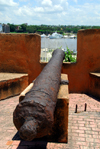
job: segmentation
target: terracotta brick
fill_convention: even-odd
[[[81,141],[86,141],[85,137],[78,137],[78,139],[76,140]]]
[[[80,146],[80,149],[88,149],[88,147],[84,146]]]
[[[78,123],[85,124],[85,121],[79,121],[78,119]]]
[[[86,138],[86,141],[90,142],[94,142],[94,139],[92,138]]]
[[[85,137],[85,134],[80,134],[79,132],[79,137]]]
[[[94,148],[98,148],[99,147],[100,149],[100,144],[93,142],[95,143],[90,142],[90,146],[94,146]]]
[[[100,132],[100,129],[98,127],[97,129],[97,125],[96,127],[92,127],[93,132],[94,131],[96,131]]]
[[[0,85],[0,90],[1,88],[0,96],[0,100],[2,99],[9,98],[7,97],[18,95],[24,88],[25,90],[25,88],[28,84],[28,75],[17,73],[0,73],[0,80],[1,78]],[[10,105],[13,105],[13,102],[11,102]]]
[[[85,137],[88,138],[93,138],[93,135],[89,134],[85,134]]]
[[[78,126],[73,126],[70,128],[74,129],[78,129]]]
[[[78,117],[76,118],[73,117],[73,120],[78,121],[80,120],[83,121],[83,118]]]
[[[79,128],[80,127],[84,127],[86,125],[84,124],[78,123]]]
[[[72,130],[72,132],[84,133],[84,130]]]
[[[9,141],[5,144],[8,145],[12,145],[13,141]]]
[[[75,132],[76,133],[72,133],[71,136],[77,136],[75,137],[79,136],[79,133]],[[69,133],[69,135],[70,135],[70,134]]]
[[[79,127],[80,130],[90,130],[91,132],[91,128],[87,127],[89,128],[85,127]]]
[[[20,143],[20,141],[13,141],[12,145],[19,145]]]
[[[17,149],[18,146],[14,145],[13,144],[12,149]]]
[[[94,139],[94,142],[96,142],[100,144],[100,139]]]
[[[46,143],[50,145],[49,146],[47,145],[48,148],[46,149],[68,149],[66,148],[73,149],[81,148],[90,149],[96,149],[100,148],[100,143],[98,142],[100,139],[100,132],[93,130],[92,129],[93,128],[99,129],[99,122],[96,123],[96,118],[98,121],[98,113],[94,112],[90,112],[90,111],[87,113],[84,112],[77,114],[74,113],[74,109],[72,110],[70,106],[69,111],[69,117],[73,119],[69,119],[69,121],[68,125],[70,125],[70,127],[68,127],[68,143],[65,144],[61,143],[61,145],[58,145],[58,143]],[[5,113],[9,111],[11,114],[13,111],[12,107],[11,109],[12,103],[13,100],[15,103],[15,105],[13,105],[13,108],[17,105],[18,101],[18,95],[17,97],[11,98],[4,101],[0,101],[0,108],[1,112],[2,110],[4,111],[0,113]],[[1,140],[6,142],[2,143],[5,144],[5,146],[7,141],[12,139],[12,138],[15,134],[15,132],[12,133],[8,133],[11,135],[8,135],[7,130],[14,130],[13,126],[11,121],[11,126],[8,127],[7,125],[9,125],[10,121],[11,119],[12,121],[12,117],[11,115],[8,120],[8,115],[5,119],[4,119],[1,120],[3,121],[7,119],[7,123],[6,128],[4,124],[1,128],[6,129],[5,134],[7,137],[4,136],[4,133],[2,133],[2,137],[4,138],[4,137],[6,138]],[[25,143],[19,143],[19,147],[17,143],[13,144],[10,145],[10,146],[3,147],[3,146],[1,142],[0,144],[3,148],[1,149],[6,149],[7,147],[11,147],[8,149],[12,149],[12,145],[14,146],[18,146],[19,149],[23,147],[26,149],[26,148],[30,147],[34,147],[34,142],[25,141]],[[82,102],[83,98],[82,97],[87,101],[87,104],[89,101],[91,105],[94,102],[90,102],[91,99],[96,100],[90,97],[88,101],[87,100],[88,96],[81,94],[82,101],[81,98],[79,102]],[[79,122],[81,117],[82,118],[85,123],[78,123],[78,119],[75,124],[73,120],[74,116],[75,118],[79,118]],[[71,95],[73,97],[73,102],[72,107],[75,102],[74,101],[75,101],[77,97],[74,98],[74,93],[73,96]],[[90,124],[90,122],[93,122],[93,121],[89,121],[89,117],[90,119],[94,119],[94,123],[95,124]],[[90,130],[84,130],[84,133],[81,133],[82,128],[86,128]],[[9,106],[11,101],[11,106],[8,107],[8,104]],[[69,101],[70,103],[71,101],[71,97]],[[80,94],[76,95],[79,96],[80,96]],[[90,108],[93,108],[94,104],[93,106]],[[80,126],[81,128],[80,130],[79,128]],[[13,141],[13,143],[15,142],[17,141]],[[75,130],[74,131],[74,132],[71,131]],[[85,141],[82,140],[86,139],[85,140]],[[1,137],[1,132],[0,135]],[[81,140],[79,139],[82,138]],[[87,120],[88,118],[88,122]],[[78,127],[78,130],[77,128]],[[91,130],[90,129],[91,127]]]
[[[81,142],[77,141],[76,144],[81,145],[87,146],[86,145],[88,144],[85,142],[79,141]]]
[[[98,135],[98,132],[97,132],[86,130],[85,133],[88,134],[93,134]]]
[[[13,130],[7,130],[7,132],[13,132]]]

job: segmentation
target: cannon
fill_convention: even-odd
[[[13,121],[15,126],[19,132],[20,137],[24,140],[30,141],[34,139],[35,138],[40,138],[46,136],[51,130],[53,125],[54,119],[54,111],[56,106],[57,100],[57,95],[59,90],[61,78],[61,70],[64,57],[65,57],[64,53],[65,52],[60,49],[57,49],[53,52],[52,57],[48,63],[44,68],[40,74],[36,79],[34,82],[34,86],[31,89],[25,96],[25,97],[16,107],[13,113]]]

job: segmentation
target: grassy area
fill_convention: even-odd
[[[17,32],[9,32],[12,34],[27,34],[29,32],[21,32],[23,33]]]

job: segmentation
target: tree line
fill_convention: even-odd
[[[72,25],[29,25],[25,24],[17,25],[8,23],[7,25],[11,26],[10,27],[10,32],[23,33],[21,32],[26,33],[34,33],[43,34],[43,33],[47,35],[50,34],[51,34],[56,31],[59,33],[64,35],[65,33],[69,33],[73,32],[71,33],[76,33],[79,31],[77,30],[84,29],[100,29],[100,26],[91,26],[77,25],[78,26]]]

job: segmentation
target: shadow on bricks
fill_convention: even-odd
[[[17,149],[46,149],[47,147],[47,143],[49,142],[47,142],[45,137],[44,137],[40,139],[35,139],[32,141],[25,141],[21,139],[18,132],[17,132],[13,138],[11,139],[14,141],[20,141],[19,145],[18,145]]]

